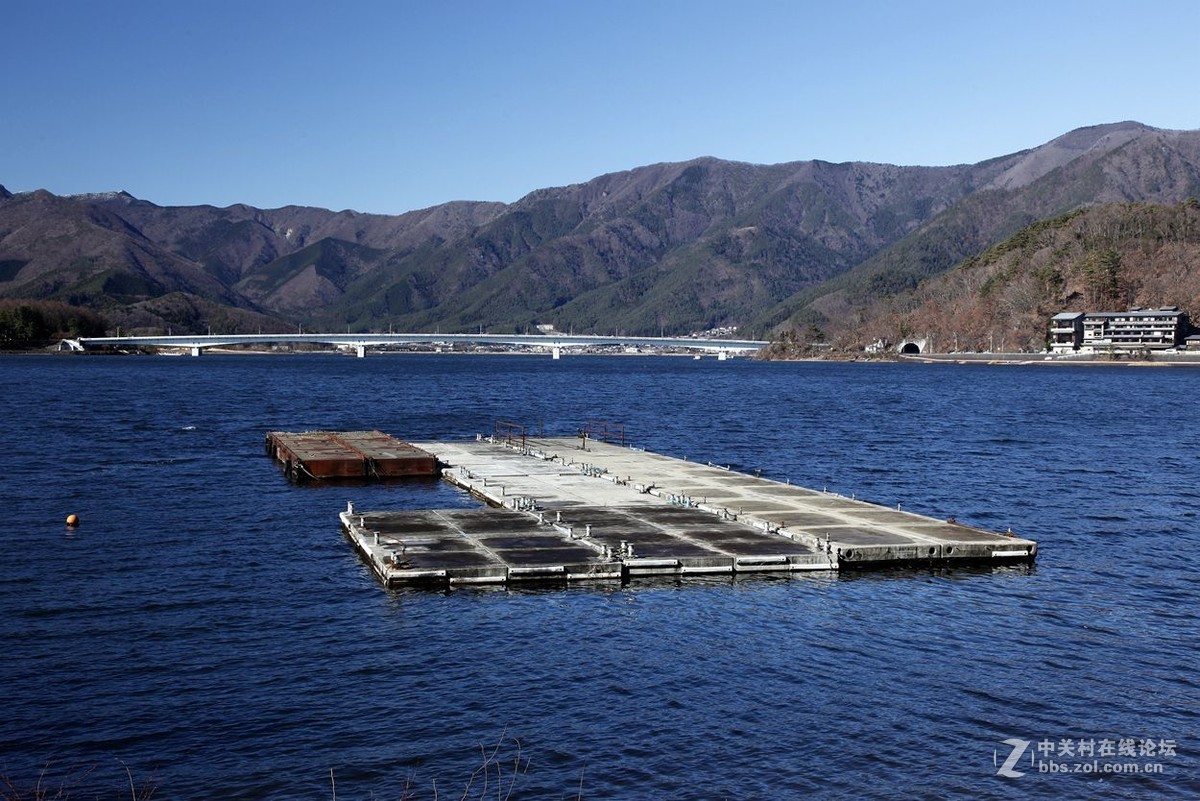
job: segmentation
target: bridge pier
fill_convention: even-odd
[[[190,355],[194,357],[199,357],[202,353],[202,348],[199,346],[192,346],[190,350]]]
[[[552,350],[552,359],[557,360],[561,358],[561,349],[555,346]]]
[[[365,358],[366,352],[366,344],[356,344],[355,346],[356,356],[359,358]]]

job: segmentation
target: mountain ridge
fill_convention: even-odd
[[[60,196],[41,190],[13,194],[0,186],[0,298],[26,297],[71,302],[99,310],[123,329],[207,328],[217,308],[224,325],[288,330],[298,325],[356,329],[523,330],[545,323],[576,330],[676,333],[733,325],[763,336],[778,327],[832,327],[877,297],[908,290],[1036,220],[1093,204],[1130,201],[1177,202],[1200,193],[1200,131],[1169,131],[1130,121],[1075,129],[1041,146],[971,164],[930,167],[812,160],[763,165],[704,157],[607,173],[582,183],[534,190],[511,204],[460,200],[394,216],[296,206],[160,206],[123,192]]]

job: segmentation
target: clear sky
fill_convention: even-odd
[[[122,189],[161,205],[246,203],[264,208],[295,204],[393,214],[456,199],[512,201],[537,188],[582,182],[603,173],[706,155],[760,164],[813,159],[931,165],[970,163],[1032,147],[1077,127],[1131,119],[1162,128],[1200,129],[1200,1],[887,1],[525,0],[339,0],[0,0],[0,182],[13,192],[42,188],[61,194]]]

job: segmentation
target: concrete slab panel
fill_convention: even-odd
[[[763,565],[792,564],[797,569],[890,564],[907,561],[988,560],[996,552],[1003,558],[1034,557],[1035,543],[803,487],[638,450],[590,441],[585,452],[574,438],[528,438],[523,453],[492,442],[413,443],[450,465],[443,476],[498,508],[486,510],[449,511],[426,518],[379,521],[375,530],[411,538],[427,533],[446,539],[460,537],[499,561],[514,560],[509,569],[563,562],[590,551],[595,554],[583,571],[612,571],[618,563],[629,576],[648,571],[725,570],[739,558]],[[614,556],[608,567],[596,566],[607,548]],[[633,558],[618,553],[622,541],[633,547]]]

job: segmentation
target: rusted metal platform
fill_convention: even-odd
[[[390,478],[409,476],[429,476],[437,474],[437,460],[433,455],[415,446],[379,431],[362,431],[358,432],[342,432],[335,435],[336,439],[347,445],[362,456],[371,477]]]
[[[379,431],[336,432],[314,431],[296,433],[273,431],[266,434],[266,452],[282,465],[288,477],[294,481],[352,479],[384,479],[411,476],[435,476],[438,469],[436,457],[417,447]]]
[[[443,477],[489,503],[491,509],[382,512],[356,512],[352,507],[340,515],[344,530],[384,583],[506,583],[533,579],[620,580],[649,575],[683,576],[701,573],[794,572],[914,564],[1012,563],[1033,561],[1038,546],[1032,541],[701,464],[592,440],[526,438],[518,445],[493,441],[416,443],[444,463]]]

